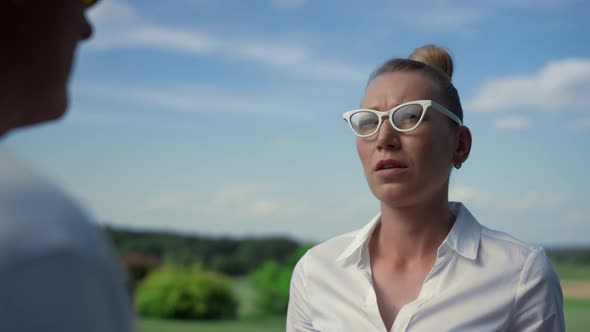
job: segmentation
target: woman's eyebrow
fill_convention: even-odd
[[[387,111],[388,111],[398,106],[399,106],[399,104],[395,104],[397,105],[391,106],[382,107],[382,105],[373,105],[369,107],[360,107],[362,108],[375,110],[384,112]]]

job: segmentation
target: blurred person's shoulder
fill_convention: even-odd
[[[83,209],[57,186],[17,159],[0,149],[0,269],[53,255],[62,254],[74,255],[110,264],[113,257],[111,252],[98,225],[90,221]]]

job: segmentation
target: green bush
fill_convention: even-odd
[[[281,265],[274,261],[268,261],[250,275],[250,280],[257,289],[256,303],[261,310],[265,313],[272,314],[282,314],[286,313],[289,295],[289,287],[292,270],[285,266]]]
[[[257,290],[256,303],[260,310],[267,314],[278,314],[282,315],[286,314],[288,305],[290,282],[293,269],[298,260],[306,253],[310,246],[308,245],[298,248],[294,254],[289,258],[285,264],[280,264],[272,260],[267,262],[250,274],[250,280]]]
[[[139,284],[136,297],[136,303],[139,314],[145,317],[168,319],[220,319],[235,318],[237,311],[238,303],[232,291],[229,279],[219,273],[207,272],[195,267],[176,267],[168,265],[155,270]]]

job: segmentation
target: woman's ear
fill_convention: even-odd
[[[470,152],[472,144],[472,136],[469,128],[465,126],[460,126],[462,127],[458,127],[455,133],[455,137],[456,147],[453,156],[453,164],[458,168],[462,166],[459,166],[468,159]]]

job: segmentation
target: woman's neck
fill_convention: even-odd
[[[433,199],[416,204],[402,207],[381,203],[381,223],[375,231],[371,240],[372,254],[392,262],[397,265],[426,258],[435,258],[438,247],[446,237],[453,224],[452,215],[448,206],[448,197],[446,193]]]

